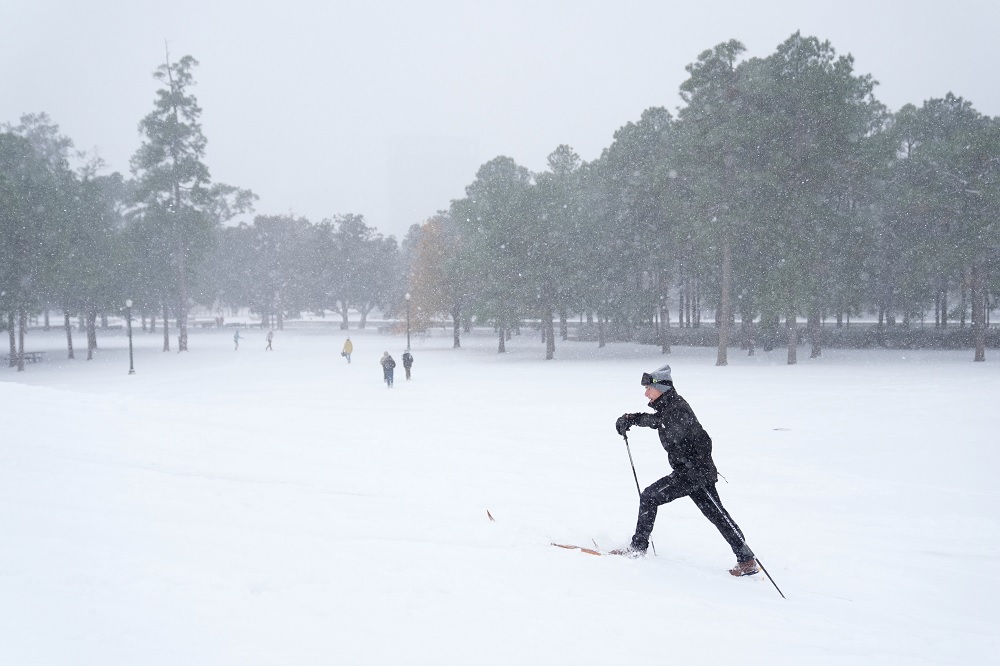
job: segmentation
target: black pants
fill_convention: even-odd
[[[753,558],[754,554],[745,543],[742,532],[723,506],[714,484],[704,484],[700,481],[690,480],[671,474],[657,481],[648,487],[641,493],[638,519],[636,530],[632,540],[632,547],[643,552],[647,549],[659,506],[688,495],[706,518],[710,520],[730,546],[740,562]]]

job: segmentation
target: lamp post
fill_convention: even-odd
[[[406,349],[409,350],[410,348],[410,303],[411,295],[407,292],[405,296],[407,312],[407,321],[406,325],[407,333],[407,344]]]
[[[129,375],[135,374],[133,359],[132,331],[131,322],[131,312],[132,300],[128,298],[125,303],[126,307],[126,313],[127,331],[129,347],[129,360],[130,362]]]

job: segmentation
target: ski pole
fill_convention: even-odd
[[[641,489],[638,481],[633,459],[628,442],[627,433],[624,433],[623,436],[630,461],[636,486],[640,499],[641,504]],[[650,545],[652,548],[654,555],[657,555],[654,543],[650,539]]]
[[[711,493],[706,490],[706,494],[715,507],[725,519],[729,525],[740,538],[744,546],[749,547],[741,530],[736,527],[727,512],[723,510],[715,500]],[[754,559],[783,599],[787,599],[781,591],[760,560],[755,555]]]

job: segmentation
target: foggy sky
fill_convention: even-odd
[[[252,189],[260,198],[255,213],[304,215],[314,222],[343,213],[361,214],[382,233],[398,236],[463,194],[481,163],[503,154],[534,171],[545,170],[547,155],[564,142],[589,162],[611,143],[615,131],[651,106],[679,107],[678,87],[687,77],[684,67],[718,43],[734,38],[747,45],[746,57],[767,56],[795,31],[830,41],[840,55],[853,54],[856,74],[872,74],[880,83],[874,94],[892,110],[954,91],[986,115],[1000,116],[994,45],[1000,3],[984,0],[846,0],[817,7],[801,2],[731,0],[678,2],[663,0],[461,0],[318,2],[92,0],[1,0],[0,5],[0,122],[16,123],[22,112],[46,112],[79,149],[102,156],[110,170],[128,174],[128,160],[140,144],[137,122],[152,109],[157,83],[151,75],[169,50],[172,61],[191,54],[201,63],[194,73],[212,180]]]

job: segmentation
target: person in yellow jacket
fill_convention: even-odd
[[[351,361],[351,355],[353,351],[353,345],[349,337],[345,341],[342,351],[341,355],[347,359],[348,363],[352,362]]]

